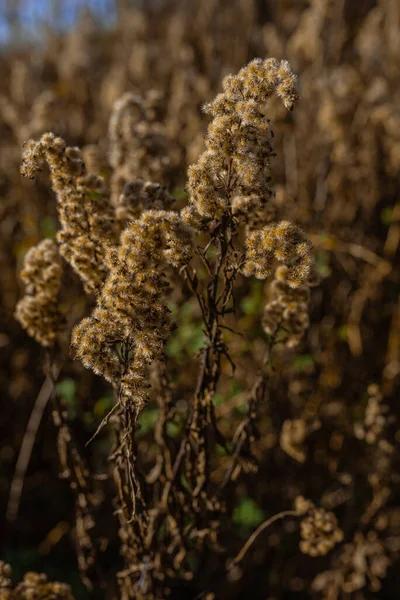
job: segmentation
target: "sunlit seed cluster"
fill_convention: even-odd
[[[164,344],[170,329],[169,310],[166,303],[169,284],[164,270],[168,265],[179,267],[189,261],[191,252],[190,232],[176,212],[148,210],[138,219],[131,222],[122,233],[118,249],[111,250],[107,259],[110,272],[98,298],[97,305],[91,316],[83,320],[73,331],[72,342],[76,355],[85,366],[119,387],[121,398],[124,402],[130,401],[139,412],[146,401],[148,385],[145,368],[153,362],[163,358]]]
[[[63,325],[64,319],[58,308],[58,294],[61,286],[62,268],[57,246],[51,239],[45,239],[29,250],[25,256],[21,277],[26,286],[25,290],[26,294],[17,304],[15,312],[15,317],[26,331],[38,342],[45,347],[50,347],[54,344],[55,340]]]
[[[98,292],[106,276],[104,257],[108,247],[115,239],[114,214],[108,203],[104,183],[101,177],[87,174],[79,148],[67,147],[63,139],[46,132],[38,141],[31,140],[25,145],[21,170],[23,175],[32,178],[44,160],[50,167],[52,185],[57,197],[61,229],[57,235],[60,253],[71,265],[81,278],[88,293]]]
[[[288,221],[282,221],[275,224],[266,225],[263,229],[251,232],[246,239],[246,256],[242,274],[248,277],[254,276],[260,279],[266,279],[272,272],[275,261],[283,262],[288,267],[285,276],[286,285],[295,289],[305,282],[310,273],[313,264],[312,245],[300,228]]]
[[[213,117],[206,139],[206,149],[197,162],[190,167],[188,173],[188,188],[190,203],[184,214],[184,218],[192,225],[203,217],[209,220],[219,220],[233,209],[233,197],[235,214],[243,214],[245,210],[264,206],[273,194],[270,185],[270,160],[273,155],[271,141],[273,134],[268,120],[265,115],[265,106],[269,98],[275,93],[279,96],[286,107],[291,110],[297,98],[296,81],[287,61],[278,61],[274,59],[254,59],[236,75],[230,75],[223,80],[224,91],[217,96],[215,100],[205,106],[205,111]]]
[[[302,552],[311,556],[323,556],[332,550],[334,546],[343,540],[343,532],[339,527],[335,515],[331,512],[329,512],[322,508],[318,508],[310,501],[300,496],[295,499],[295,509],[297,513],[303,517],[300,526],[301,541],[299,546]]]

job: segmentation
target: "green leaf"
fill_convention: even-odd
[[[181,427],[177,424],[171,421],[168,421],[166,425],[166,431],[169,437],[178,437],[181,433]]]
[[[45,216],[40,222],[40,233],[42,238],[46,238],[55,239],[56,234],[57,230],[57,224],[56,220],[49,216]]]
[[[394,210],[393,207],[389,206],[381,210],[380,217],[382,224],[388,226],[392,223],[393,219],[393,214]]]
[[[244,497],[240,502],[234,510],[233,515],[233,521],[238,524],[239,524],[248,528],[254,527],[258,525],[265,519],[265,515],[261,508],[258,506],[254,500],[248,497]]]
[[[223,395],[219,393],[217,393],[213,396],[212,401],[213,403],[215,407],[216,407],[222,404],[228,399],[227,396]]]
[[[227,394],[223,394],[217,393],[214,395],[212,400],[214,405],[216,407],[231,399],[237,395],[242,391],[242,389],[236,380],[233,380],[231,386],[231,390]]]
[[[159,414],[159,410],[157,407],[153,408],[147,408],[142,411],[139,417],[138,422],[140,426],[138,431],[138,435],[144,435],[153,429],[157,421]]]
[[[312,356],[309,354],[304,354],[295,358],[294,362],[293,363],[293,367],[296,372],[302,372],[306,370],[314,365],[314,361]]]
[[[70,378],[66,378],[56,384],[56,391],[59,396],[63,399],[67,407],[69,417],[73,420],[76,416],[76,392],[77,388],[76,384],[74,380]]]
[[[262,309],[264,302],[264,282],[257,280],[251,281],[251,287],[250,294],[242,299],[240,306],[243,311],[244,315],[258,314]]]
[[[316,253],[315,261],[317,273],[323,278],[328,278],[331,274],[332,270],[330,266],[330,252],[323,250],[321,250]]]
[[[185,200],[188,198],[188,194],[185,188],[183,187],[179,187],[179,186],[174,188],[172,194],[176,200],[181,201]]]
[[[93,410],[93,412],[96,417],[103,418],[112,408],[114,404],[114,399],[112,394],[103,396],[96,401]]]

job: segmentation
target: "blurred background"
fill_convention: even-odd
[[[310,329],[296,353],[278,352],[270,387],[271,406],[261,416],[260,469],[256,479],[244,478],[234,511],[234,534],[243,541],[262,520],[285,507],[299,492],[336,511],[347,541],[359,530],[367,534],[369,521],[360,526],[360,517],[373,500],[379,504],[375,515],[387,519],[381,535],[391,541],[386,548],[387,566],[376,575],[375,560],[383,562],[378,550],[368,558],[357,598],[397,598],[400,582],[392,561],[400,549],[398,453],[385,462],[375,448],[354,437],[354,424],[363,419],[370,384],[378,384],[390,415],[384,435],[395,448],[399,441],[400,308],[399,285],[400,204],[399,199],[400,143],[400,4],[395,0],[93,0],[0,0],[0,390],[0,506],[3,558],[12,564],[16,581],[29,569],[70,584],[78,598],[89,597],[80,583],[74,551],[73,500],[67,483],[60,479],[55,433],[48,408],[41,423],[25,478],[17,519],[6,518],[10,486],[31,411],[44,379],[40,350],[12,317],[23,290],[18,274],[25,251],[44,237],[54,237],[57,227],[56,203],[45,171],[33,182],[22,179],[19,172],[22,143],[50,130],[83,149],[87,169],[108,176],[108,123],[115,101],[126,91],[161,93],[156,115],[168,140],[169,167],[161,180],[182,206],[186,201],[186,169],[201,154],[208,121],[200,107],[219,92],[223,76],[236,72],[254,57],[286,58],[299,78],[300,100],[292,114],[272,101],[269,114],[275,134],[272,174],[276,195],[277,217],[299,223],[314,243],[320,285],[313,291]],[[255,598],[333,597],[315,577],[335,565],[335,555],[311,560],[300,555],[289,531],[268,535],[248,579],[228,595],[235,599],[251,592]],[[260,324],[265,302],[263,281],[243,281],[238,293],[241,310],[238,327],[246,331],[245,343],[231,340],[241,361],[236,382],[226,381],[215,401],[220,419],[241,418],[245,390],[255,375],[266,344]],[[62,396],[83,445],[112,405],[111,390],[70,358],[64,366],[56,391]],[[180,369],[202,344],[201,322],[190,299],[177,316],[179,327],[167,349],[171,369],[189,390],[196,366],[183,375]],[[324,426],[305,441],[305,460],[296,460],[281,447],[283,422],[303,416],[320,419]],[[106,546],[102,561],[112,574],[115,570],[116,529],[106,492],[99,509]],[[88,310],[80,282],[69,272],[62,304],[76,323]],[[105,468],[110,443],[106,431],[85,453],[96,473]],[[152,458],[151,432],[157,410],[151,404],[142,415],[142,452]],[[377,500],[378,489],[390,489],[386,499]],[[181,435],[179,429],[170,431],[171,437]]]

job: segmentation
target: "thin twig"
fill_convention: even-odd
[[[7,521],[11,522],[15,520],[18,514],[24,481],[39,427],[45,410],[53,391],[58,377],[61,370],[61,366],[56,366],[54,370],[53,376],[48,375],[45,380],[37,397],[32,410],[27,426],[18,457],[10,489],[9,497],[6,514]]]
[[[87,447],[96,437],[108,422],[111,416],[114,412],[119,406],[120,406],[121,402],[120,399],[112,408],[102,420],[95,432],[90,439],[86,442],[85,447]]]
[[[297,512],[293,510],[287,510],[274,515],[267,520],[262,523],[253,533],[248,539],[240,551],[237,555],[231,562],[228,566],[228,569],[230,569],[241,561],[251,546],[257,538],[262,532],[276,521],[281,519],[287,516],[292,516],[296,517],[299,516]]]

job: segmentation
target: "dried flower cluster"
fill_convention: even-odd
[[[295,78],[287,61],[254,59],[236,75],[227,76],[223,82],[224,91],[217,96],[215,100],[205,106],[205,111],[213,117],[206,139],[206,150],[195,164],[189,168],[188,188],[190,203],[183,213],[183,217],[192,225],[200,225],[203,219],[212,221],[221,219],[232,211],[232,203],[235,198],[234,210],[236,214],[255,209],[257,205],[264,206],[273,194],[270,185],[270,160],[273,155],[271,144],[272,133],[269,122],[264,112],[267,101],[275,92],[290,111],[297,98]]]
[[[74,600],[70,587],[66,584],[55,582],[49,582],[45,574],[40,574],[32,572],[27,572],[24,576],[23,581],[19,583],[14,587],[11,581],[12,570],[10,565],[0,560],[0,600]]]
[[[308,304],[310,296],[310,285],[312,285],[312,280],[308,279],[301,285],[295,288],[289,284],[288,279],[290,271],[289,267],[282,265],[277,268],[272,282],[269,289],[269,299],[265,306],[262,324],[265,332],[269,335],[275,335],[279,329],[285,333],[284,341],[288,348],[292,348],[298,345],[309,325],[309,308]]]
[[[81,278],[88,293],[98,292],[105,278],[106,271],[105,262],[105,255],[114,238],[114,215],[105,193],[104,181],[100,177],[87,174],[79,148],[65,146],[65,141],[51,133],[43,134],[39,141],[30,140],[24,147],[21,171],[24,176],[32,178],[39,169],[42,162],[46,160],[50,168],[52,184],[57,197],[61,229],[57,235],[60,253],[71,265]]]
[[[46,347],[51,347],[54,343],[58,334],[62,328],[64,321],[63,316],[58,307],[58,294],[61,286],[62,268],[57,246],[51,239],[45,239],[36,246],[30,249],[25,256],[21,277],[26,287],[26,295],[18,302],[15,312],[15,317],[24,328],[37,342]]]
[[[294,224],[288,221],[282,221],[276,224],[267,225],[263,229],[254,231],[247,237],[246,242],[247,251],[243,271],[245,277],[254,276],[260,279],[265,279],[271,274],[273,265],[275,260],[285,263],[288,267],[285,272],[281,272],[288,286],[292,288],[297,288],[304,282],[310,274],[313,261],[311,251],[312,245],[305,235],[303,231]]]
[[[295,507],[297,514],[304,516],[301,522],[300,529],[301,536],[300,549],[302,552],[311,556],[323,556],[332,550],[336,544],[340,543],[343,539],[343,532],[338,526],[337,520],[334,514],[322,508],[318,508],[309,500],[307,500],[300,496],[296,498]]]
[[[111,250],[106,260],[110,271],[98,298],[97,305],[91,316],[83,320],[74,330],[71,343],[83,364],[115,385],[120,385],[120,397],[123,402],[131,401],[137,412],[143,407],[147,396],[148,384],[146,374],[146,366],[163,357],[164,345],[170,329],[169,310],[166,303],[168,283],[164,270],[168,265],[179,267],[188,262],[191,250],[190,237],[186,226],[181,220],[178,214],[171,211],[148,210],[138,219],[132,221],[122,233],[118,249]]]

